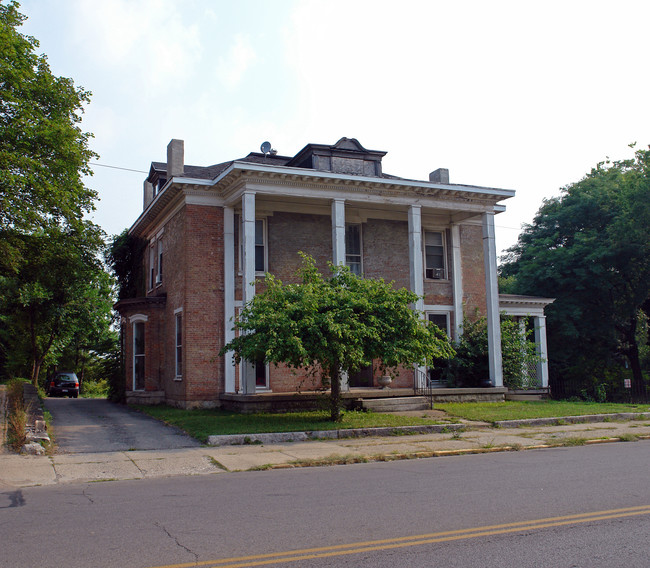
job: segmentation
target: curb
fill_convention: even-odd
[[[251,470],[259,470],[286,469],[340,465],[346,465],[360,463],[398,461],[414,459],[422,459],[440,457],[447,457],[482,454],[558,448],[566,446],[561,443],[556,444],[540,444],[529,446],[521,446],[507,445],[488,448],[475,448],[448,450],[434,450],[395,454],[377,454],[365,456],[341,456],[338,460],[334,455],[329,459],[321,459],[307,460],[302,462],[270,464],[262,468],[251,468]],[[583,445],[601,444],[627,441],[620,438],[615,438],[585,440]],[[650,436],[639,436],[637,441],[650,440]]]
[[[516,428],[526,426],[564,425],[586,423],[605,422],[615,420],[622,420],[626,421],[637,420],[650,419],[650,414],[646,413],[616,413],[614,414],[604,414],[571,416],[532,419],[510,420],[497,421],[493,422],[493,426],[497,428]]]
[[[282,443],[315,440],[340,439],[379,436],[392,436],[463,431],[467,429],[466,424],[453,423],[451,424],[443,424],[414,426],[388,427],[334,430],[273,433],[243,434],[229,435],[213,435],[208,437],[206,444],[210,446],[239,445]]]
[[[471,428],[471,424],[461,423],[450,423],[450,424],[352,429],[317,431],[306,431],[220,435],[212,435],[207,438],[206,445],[211,446],[239,445],[285,443],[315,440],[342,439],[381,436],[393,436],[464,431]],[[615,420],[625,421],[650,419],[650,413],[616,413],[614,414],[603,414],[529,419],[494,421],[491,426],[495,428],[516,428],[528,426],[552,426],[585,423],[605,422]]]

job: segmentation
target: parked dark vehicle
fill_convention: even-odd
[[[77,398],[79,394],[79,382],[75,372],[58,372],[52,378],[48,380],[45,389],[48,396],[68,396],[73,398]]]

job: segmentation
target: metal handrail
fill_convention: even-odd
[[[416,367],[414,369],[414,388],[416,395],[427,397],[431,410],[434,406],[433,393],[433,388],[428,376],[428,373],[420,368]]]

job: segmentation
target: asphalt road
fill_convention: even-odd
[[[98,399],[46,398],[45,407],[53,416],[53,431],[58,449],[58,453],[85,453],[139,450],[156,450],[199,446],[200,443],[178,430],[137,412],[125,406]]]
[[[329,467],[249,472],[223,475],[38,487],[0,493],[0,530],[3,536],[0,567],[128,567],[225,566],[475,567],[487,568],[566,567],[603,568],[650,566],[650,483],[650,455],[644,443],[620,443],[589,446]]]

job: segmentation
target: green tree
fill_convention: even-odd
[[[342,371],[350,375],[379,359],[383,372],[394,372],[398,366],[423,363],[437,357],[450,357],[453,351],[444,333],[435,326],[424,321],[411,307],[419,297],[406,289],[394,290],[392,285],[381,280],[364,279],[351,274],[347,268],[331,266],[331,276],[327,279],[319,273],[312,258],[303,254],[303,263],[299,272],[300,282],[284,284],[269,273],[264,278],[265,289],[245,306],[235,326],[240,335],[221,349],[221,356],[233,350],[236,361],[244,360],[278,364],[283,363],[292,368],[320,369],[323,386],[331,390],[330,401],[331,420],[340,421],[340,378]]]
[[[0,342],[12,357],[7,359],[8,374],[29,376],[33,384],[37,383],[41,369],[46,363],[55,364],[66,349],[78,342],[80,346],[87,346],[96,341],[110,328],[112,313],[112,281],[99,259],[103,244],[101,231],[93,224],[85,222],[77,229],[71,229],[65,232],[55,228],[26,235],[14,235],[13,247],[20,250],[20,260],[13,273],[0,277],[0,310],[3,315]]]
[[[20,34],[18,30],[25,18],[18,10],[18,2],[0,5],[0,233],[10,229],[28,232],[53,223],[71,225],[80,223],[84,213],[93,209],[96,193],[83,185],[83,175],[93,175],[88,163],[95,154],[87,147],[90,134],[82,132],[79,126],[84,104],[89,101],[90,93],[74,85],[72,79],[53,76],[45,56],[36,54],[35,50],[39,45],[36,39]],[[6,240],[0,239],[0,251],[6,263],[10,258]]]
[[[119,235],[114,236],[106,251],[105,259],[116,278],[118,299],[134,298],[145,294],[144,288],[146,280],[143,265],[143,256],[146,245],[146,241],[128,234],[127,228]]]
[[[514,292],[553,297],[557,300],[547,310],[551,370],[556,377],[578,372],[585,373],[614,363],[622,357],[627,360],[633,375],[633,393],[643,395],[645,390],[641,366],[638,330],[642,308],[650,296],[650,150],[636,151],[633,159],[600,163],[583,179],[564,188],[559,197],[545,201],[531,224],[525,228],[516,245],[510,249],[501,268],[502,276],[515,278]]]

